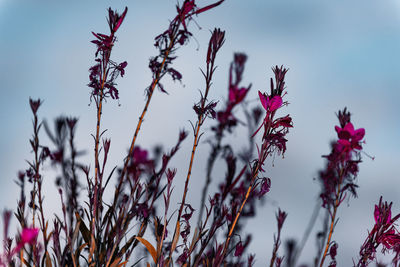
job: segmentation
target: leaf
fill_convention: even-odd
[[[175,233],[174,238],[171,245],[171,254],[174,251],[177,245],[179,239],[180,233],[180,224],[181,223],[177,222],[176,229]]]
[[[79,229],[81,233],[83,238],[86,243],[90,243],[90,236],[91,236],[90,232],[82,220],[79,214],[79,213],[76,212],[75,215],[77,219],[78,222],[80,222]]]
[[[224,0],[221,0],[215,3],[199,9],[195,12],[195,14],[199,14],[215,7],[221,4]]]
[[[123,255],[131,245],[132,244],[135,237],[136,236],[132,236],[120,250],[120,251]]]
[[[150,242],[143,238],[136,236],[136,239],[142,243],[147,249],[151,255],[153,259],[153,260],[155,264],[157,259],[156,256],[156,251],[154,247],[152,246]]]
[[[129,261],[125,261],[120,263],[121,259],[122,258],[116,258],[110,266],[111,267],[119,267],[124,265]]]
[[[48,252],[46,251],[45,261],[46,267],[52,267],[52,263]]]
[[[80,221],[77,221],[75,228],[73,232],[73,234],[71,242],[72,244],[75,243],[76,240],[78,236],[79,231]]]
[[[195,229],[195,231],[193,235],[192,241],[190,247],[190,251],[192,251],[195,244],[197,243],[198,239],[198,230],[199,230],[197,226]]]

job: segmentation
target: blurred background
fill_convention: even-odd
[[[191,130],[189,120],[195,121],[196,117],[192,107],[199,99],[199,90],[203,90],[204,84],[199,68],[205,68],[205,57],[211,30],[216,26],[226,31],[226,41],[217,58],[218,67],[209,99],[220,100],[221,108],[227,97],[228,71],[234,52],[245,52],[248,56],[243,85],[253,84],[248,99],[257,104],[257,90],[269,91],[269,79],[273,74],[270,67],[282,64],[290,69],[286,77],[288,108],[281,109],[281,115],[288,113],[293,117],[294,127],[288,135],[288,148],[284,158],[276,157],[275,162],[266,164],[267,174],[272,180],[271,192],[267,194],[265,204],[258,209],[258,215],[246,224],[247,231],[253,233],[253,242],[248,252],[256,254],[256,266],[265,266],[272,254],[273,237],[276,227],[275,213],[279,207],[289,213],[282,232],[283,241],[290,238],[300,239],[312,213],[320,188],[316,180],[318,170],[325,166],[321,155],[329,154],[329,141],[335,138],[336,112],[346,106],[351,111],[353,124],[366,129],[364,151],[373,156],[375,161],[364,155],[357,183],[359,197],[343,203],[339,211],[339,220],[333,238],[338,244],[338,266],[350,266],[357,258],[360,247],[374,223],[373,209],[382,194],[387,201],[394,201],[392,213],[400,213],[400,173],[399,169],[400,129],[400,74],[400,2],[396,0],[378,1],[366,0],[344,1],[291,1],[257,0],[249,1],[231,0],[210,11],[202,14],[189,26],[194,37],[188,45],[178,50],[174,67],[183,74],[182,83],[164,80],[163,84],[169,95],[156,91],[138,139],[138,144],[147,150],[160,143],[167,150],[176,142],[179,129]],[[32,133],[31,113],[28,102],[29,97],[44,99],[38,115],[50,123],[57,115],[79,116],[76,146],[87,153],[81,160],[93,165],[93,140],[91,136],[95,131],[95,105],[90,103],[88,68],[94,64],[95,47],[91,31],[107,33],[106,10],[109,6],[122,12],[126,4],[124,1],[69,1],[65,3],[0,0],[0,126],[0,168],[1,172],[0,197],[1,209],[7,208],[14,209],[19,192],[15,181],[18,170],[27,168],[26,160],[32,159],[28,140]],[[145,100],[144,90],[151,83],[151,74],[147,66],[149,58],[158,53],[153,46],[154,38],[168,27],[169,20],[175,18],[175,0],[154,0],[150,1],[129,1],[127,17],[117,34],[118,40],[113,50],[112,59],[117,62],[127,61],[126,76],[117,80],[120,97],[119,101],[109,99],[104,108],[102,127],[109,130],[104,135],[112,140],[108,170],[122,163]],[[196,209],[200,200],[200,189],[204,182],[205,163],[209,152],[209,145],[203,142],[198,148],[189,194],[189,201]],[[172,164],[178,169],[175,184],[173,206],[181,198],[192,142],[190,134]],[[54,188],[55,172],[51,166],[45,165],[42,170],[49,172],[45,179],[46,210],[51,215],[59,206],[59,197]],[[315,253],[315,234],[312,232],[299,263],[311,263]],[[239,148],[248,143],[243,130],[232,135],[229,140]],[[206,139],[214,122],[210,121],[204,127]],[[225,163],[217,167],[216,173],[225,174]],[[196,2],[200,8],[213,1],[200,1]],[[42,143],[51,145],[42,130]],[[321,227],[322,217],[317,220],[316,229]],[[279,252],[283,256],[283,244]],[[389,260],[379,256],[384,262]]]

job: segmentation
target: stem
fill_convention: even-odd
[[[172,240],[174,240],[176,234],[180,235],[176,231],[180,222],[181,217],[185,202],[188,189],[189,180],[190,180],[194,157],[198,144],[200,133],[200,129],[202,124],[203,124],[206,117],[204,117],[204,113],[199,113],[197,122],[196,127],[193,145],[188,170],[183,194],[182,199],[179,210],[173,238]],[[207,98],[211,84],[212,77],[214,70],[214,60],[211,60],[211,62],[207,64],[207,69],[205,77],[206,83],[206,87],[204,96],[201,100],[201,111],[203,112],[206,104]],[[169,257],[172,258],[173,251],[170,251]]]
[[[281,229],[278,229],[278,233],[277,238],[275,241],[272,257],[270,263],[270,267],[273,267],[273,265],[275,261],[277,256],[277,252],[279,248],[280,242],[280,237]]]
[[[201,218],[204,211],[205,201],[208,190],[208,188],[211,182],[211,175],[213,168],[215,162],[217,158],[217,156],[221,148],[221,145],[222,133],[220,134],[217,133],[217,142],[216,146],[214,146],[208,161],[207,166],[207,171],[205,184],[203,188],[201,201],[200,204],[200,208],[198,220],[198,225],[200,225]]]
[[[224,248],[222,255],[225,255],[227,251],[231,237],[232,237],[234,230],[240,216],[245,204],[247,201],[251,191],[252,191],[254,184],[254,182],[257,176],[262,163],[260,158],[259,160],[254,171],[253,172],[252,178],[244,199],[240,207],[239,211],[238,211],[232,224],[227,238],[225,243]],[[264,156],[264,154],[262,158],[266,158]]]
[[[121,189],[126,172],[128,167],[129,161],[133,152],[136,140],[142,124],[144,119],[144,117],[147,112],[154,90],[160,79],[161,73],[164,67],[167,58],[175,44],[176,30],[171,41],[165,53],[163,60],[154,80],[149,90],[146,103],[139,118],[138,124],[137,124],[135,132],[131,142],[130,148],[127,156],[125,159],[123,169],[120,175],[120,180],[115,193],[114,198],[113,207],[114,209]],[[179,29],[179,24],[178,27]]]
[[[333,213],[331,219],[329,234],[327,240],[325,247],[325,249],[319,266],[322,267],[327,254],[328,250],[330,246],[330,242],[333,232],[335,223],[335,219],[338,207],[339,207],[341,195],[341,186],[340,188],[341,183],[339,183],[338,186],[338,190],[336,196],[334,208]],[[341,180],[341,176],[343,175],[340,175],[339,180]]]
[[[39,131],[40,125],[38,125],[38,119],[36,114],[34,114],[34,138],[33,142],[34,146],[34,169],[35,173],[34,180],[34,190],[32,204],[33,202],[33,227],[35,227],[35,211],[36,207],[35,205],[36,187],[37,184],[37,192],[38,196],[39,210],[41,222],[40,228],[43,236],[44,244],[44,253],[46,253],[48,244],[46,230],[46,223],[44,217],[43,207],[42,188],[42,180],[40,176],[39,170],[41,161],[39,158]],[[33,250],[35,253],[36,248],[34,245]]]
[[[107,67],[111,53],[111,51],[103,56],[102,65],[103,63],[102,73],[102,77],[100,91],[100,95],[98,99],[98,103],[96,100],[97,110],[97,120],[96,127],[95,146],[94,150],[95,154],[95,178],[94,195],[93,206],[94,204],[93,210],[91,228],[91,232],[93,236],[96,234],[96,240],[100,239],[99,238],[99,231],[94,231],[99,229],[98,224],[99,223],[97,219],[98,215],[98,200],[99,188],[101,190],[102,185],[101,178],[97,176],[99,176],[99,151],[100,127],[102,111],[102,104],[104,96],[104,87],[106,80],[108,72]],[[93,250],[95,250],[96,258],[98,258],[98,251],[94,249],[97,247],[93,238],[91,240],[90,250],[94,246]]]
[[[299,245],[295,251],[294,255],[293,260],[290,264],[292,264],[288,267],[290,267],[296,266],[296,263],[301,254],[302,251],[314,226],[320,210],[321,204],[319,201],[317,201],[306,230],[303,235],[302,239]]]

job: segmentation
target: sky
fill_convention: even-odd
[[[275,213],[279,207],[289,213],[281,235],[284,240],[291,238],[300,239],[319,195],[319,184],[313,179],[324,165],[321,155],[329,154],[329,141],[335,138],[336,112],[346,106],[351,111],[353,124],[366,130],[364,151],[375,158],[374,160],[364,154],[357,183],[359,197],[343,203],[339,211],[339,219],[333,238],[338,244],[338,266],[349,266],[357,257],[359,249],[373,223],[373,208],[381,195],[388,201],[393,201],[393,214],[400,212],[400,172],[398,168],[400,141],[400,89],[400,3],[395,0],[379,1],[365,0],[343,1],[319,1],[315,0],[293,1],[255,0],[249,1],[227,0],[219,7],[198,16],[195,23],[189,25],[194,37],[188,45],[177,51],[178,58],[173,66],[184,74],[182,83],[164,82],[169,95],[156,92],[138,139],[139,145],[146,148],[162,143],[166,149],[175,143],[179,129],[191,130],[190,121],[196,120],[192,108],[204,84],[199,68],[204,68],[207,45],[211,30],[216,26],[226,31],[226,41],[217,58],[217,69],[210,98],[223,101],[227,96],[227,83],[229,65],[235,52],[245,52],[248,56],[243,84],[253,83],[249,99],[257,104],[257,91],[268,91],[272,66],[283,65],[289,68],[286,81],[289,105],[284,111],[293,117],[294,127],[288,136],[288,149],[284,159],[278,157],[266,167],[273,184],[264,204],[259,207],[257,216],[245,225],[253,235],[253,244],[248,252],[256,253],[256,266],[264,266],[272,254],[273,235],[276,228]],[[1,208],[15,208],[18,190],[14,182],[18,171],[27,167],[26,161],[32,158],[28,141],[32,132],[31,114],[28,102],[29,98],[42,98],[44,102],[39,111],[40,117],[50,122],[58,115],[78,116],[77,146],[86,152],[85,160],[93,165],[93,141],[90,135],[95,132],[95,106],[90,104],[90,91],[88,87],[88,68],[94,64],[95,46],[90,42],[93,38],[90,31],[107,32],[106,9],[110,6],[121,11],[127,3],[123,1],[74,1],[59,3],[2,0],[0,4],[0,93],[0,124],[2,128],[0,135],[1,174],[0,193]],[[113,51],[113,59],[118,62],[127,60],[126,77],[117,79],[120,101],[109,100],[105,105],[102,124],[112,142],[108,169],[120,165],[128,147],[145,99],[144,89],[150,84],[151,74],[147,67],[149,58],[157,53],[153,45],[154,37],[164,31],[175,14],[175,1],[165,0],[129,1],[127,16],[117,35],[118,39]],[[192,143],[190,134],[173,163],[178,170],[175,191],[176,202],[179,201]],[[209,146],[203,142],[198,149],[191,181],[193,188],[201,188]],[[56,208],[59,200],[53,185],[55,173],[49,165],[42,168],[49,173],[45,185],[49,213]],[[315,251],[314,235],[311,235],[299,263],[310,263]],[[189,190],[189,200],[195,207],[201,197],[197,190]],[[230,137],[240,148],[243,144],[243,130]],[[198,7],[212,2],[199,0]],[[224,166],[218,166],[217,172],[225,173]],[[212,126],[211,122],[205,125],[206,130]],[[43,142],[47,141],[43,132]]]

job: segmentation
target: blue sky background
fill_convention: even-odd
[[[196,119],[192,107],[199,98],[198,89],[203,89],[203,82],[199,67],[203,67],[210,31],[216,26],[226,31],[226,42],[217,59],[218,68],[210,99],[226,99],[228,70],[233,53],[240,51],[248,54],[244,84],[253,83],[250,99],[257,101],[257,90],[268,90],[271,66],[283,64],[290,69],[287,75],[287,99],[291,104],[285,111],[293,117],[295,127],[289,134],[288,150],[284,160],[276,158],[274,168],[270,162],[266,172],[272,179],[272,187],[265,205],[259,208],[259,215],[247,223],[248,230],[254,233],[251,252],[256,254],[256,266],[264,266],[272,252],[273,234],[276,228],[275,213],[278,207],[289,213],[283,231],[283,240],[292,237],[300,239],[319,193],[319,186],[313,179],[324,165],[320,155],[329,153],[329,141],[335,137],[336,111],[346,105],[352,113],[354,126],[366,128],[366,152],[376,157],[373,161],[365,156],[358,179],[359,197],[343,203],[339,212],[340,219],[333,238],[338,244],[338,266],[350,266],[373,223],[373,206],[382,194],[385,200],[394,202],[393,213],[400,213],[400,174],[399,170],[400,126],[400,89],[400,4],[397,0],[377,1],[364,0],[348,1],[275,1],[271,0],[255,1],[227,0],[223,5],[199,16],[195,21],[202,27],[201,31],[193,22],[190,27],[195,37],[189,44],[178,51],[175,67],[183,73],[183,84],[164,81],[169,96],[156,92],[138,140],[140,146],[148,148],[161,142],[167,148],[174,144],[180,127],[190,130],[189,120]],[[0,4],[0,124],[2,128],[0,135],[1,171],[0,195],[1,207],[15,208],[18,189],[14,182],[18,170],[26,167],[25,159],[31,159],[28,140],[31,135],[31,114],[28,103],[29,97],[44,99],[39,115],[50,121],[60,114],[78,116],[77,146],[87,151],[86,159],[92,163],[92,139],[90,135],[95,129],[95,106],[89,106],[88,69],[94,62],[95,46],[89,42],[94,38],[90,32],[107,32],[106,10],[109,6],[122,11],[126,4],[122,1],[74,1],[68,3],[39,2],[2,0]],[[156,54],[153,44],[154,37],[166,29],[169,20],[175,16],[175,1],[155,0],[151,1],[130,1],[128,14],[118,33],[118,41],[113,51],[114,61],[128,61],[126,77],[117,80],[121,101],[109,101],[105,106],[102,126],[108,129],[106,136],[112,139],[109,169],[122,162],[145,99],[144,90],[150,82],[151,75],[147,67],[149,57]],[[189,201],[196,207],[200,197],[199,189],[202,185],[205,162],[209,147],[202,143],[196,156]],[[192,140],[188,138],[172,165],[178,168],[175,191],[176,203],[181,196]],[[44,166],[42,171],[49,171],[46,181],[46,200],[50,214],[58,207],[59,199],[53,187],[54,174],[50,166]],[[299,262],[311,262],[316,246],[312,235]],[[233,135],[231,141],[242,147],[244,131]],[[215,173],[225,173],[225,166],[220,166]],[[198,5],[203,6],[211,2],[198,0]]]

